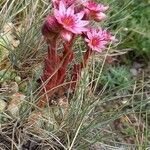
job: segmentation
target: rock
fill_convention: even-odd
[[[143,66],[144,65],[136,62],[134,62],[133,67],[133,68],[138,69],[142,68]]]
[[[10,82],[12,83],[7,84],[9,83],[3,83],[2,86],[1,91],[2,89],[2,95],[7,96],[11,96],[16,93],[18,92],[19,88],[17,83],[15,82]]]
[[[131,72],[133,76],[137,76],[138,74],[138,73],[137,69],[133,68],[131,68],[130,71]]]
[[[0,99],[0,113],[4,111],[7,105],[7,104],[4,100]]]
[[[122,104],[127,104],[129,100],[127,99],[123,99]]]
[[[21,82],[21,77],[20,76],[16,76],[15,79],[15,80],[17,83]]]
[[[18,93],[16,93],[12,95],[11,98],[12,99],[9,104],[8,106],[8,110],[11,114],[13,117],[19,117],[19,111],[21,104],[24,100],[25,99],[25,95]]]

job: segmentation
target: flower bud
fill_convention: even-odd
[[[109,8],[109,6],[105,6],[101,4],[99,4],[100,11],[103,12],[107,11]]]
[[[70,42],[72,38],[73,34],[70,32],[66,30],[62,30],[60,34],[62,38],[63,39],[68,42]]]
[[[108,41],[117,42],[118,40],[114,37],[116,36],[112,36],[111,33],[105,30],[104,30],[102,34],[105,40]]]
[[[99,4],[93,1],[86,1],[88,2],[84,2],[83,5],[85,6],[85,10],[84,10],[87,17],[88,18],[92,19],[96,21],[100,21],[106,18],[106,15],[103,13],[110,7],[108,6],[104,6],[103,4]]]
[[[100,12],[99,13],[95,13],[95,17],[94,15],[93,19],[98,22],[103,20],[106,19],[106,15],[104,13]]]
[[[61,29],[59,24],[54,16],[48,16],[45,21],[42,28],[42,33],[44,36],[46,38],[50,40],[54,38],[55,37],[57,37],[59,32]]]

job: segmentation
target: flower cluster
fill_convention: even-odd
[[[102,52],[110,42],[116,41],[115,37],[110,34],[107,30],[101,28],[95,28],[90,25],[92,21],[100,22],[106,18],[105,12],[109,7],[102,4],[99,4],[93,1],[89,0],[52,0],[52,4],[53,8],[51,15],[47,16],[42,28],[42,33],[48,45],[48,54],[45,60],[45,66],[42,78],[43,82],[48,82],[45,84],[45,88],[47,91],[63,83],[65,79],[68,65],[74,58],[74,53],[72,48],[74,41],[77,36],[81,36],[84,40],[87,47],[87,51],[83,55],[83,61],[79,64],[74,64],[72,75],[72,82],[73,82],[70,86],[72,89],[75,88],[77,79],[80,74],[82,68],[85,67],[89,57],[94,51],[98,52]],[[64,43],[64,47],[62,51],[62,55],[60,56],[57,51],[57,44],[60,40]],[[52,78],[49,81],[48,78]]]
[[[54,11],[53,15],[47,17],[43,27],[43,35],[49,38],[50,39],[54,39],[54,37],[58,37],[59,36],[63,39],[68,42],[70,42],[73,37],[73,35],[79,35],[84,34],[85,40],[90,48],[95,51],[97,51],[101,52],[110,41],[110,40],[115,38],[110,34],[110,33],[105,30],[100,29],[102,28],[96,29],[89,26],[91,20],[100,21],[105,20],[106,16],[104,12],[110,7],[99,4],[93,1],[79,0],[53,0]]]

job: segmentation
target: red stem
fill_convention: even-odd
[[[87,49],[87,50],[84,54],[83,58],[83,62],[82,62],[79,64],[75,64],[73,68],[72,75],[72,79],[73,83],[71,83],[71,89],[75,89],[76,85],[76,82],[81,74],[81,70],[84,68],[85,68],[90,56],[91,56],[92,52],[92,50],[91,49]]]
[[[74,54],[72,50],[71,51],[72,48],[74,37],[72,37],[71,41],[65,44],[64,45],[64,49],[62,59],[63,63],[62,61],[62,65],[58,71],[58,75],[59,79],[58,80],[58,84],[62,84],[64,81],[66,77],[67,69],[68,64],[73,60],[74,56]]]

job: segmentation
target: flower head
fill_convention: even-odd
[[[96,21],[100,21],[106,18],[106,16],[103,12],[107,10],[109,7],[107,6],[105,6],[101,4],[99,4],[95,2],[91,1],[88,1],[82,4],[85,6],[85,11],[87,16],[90,18],[94,19]]]
[[[85,20],[82,20],[83,16],[84,16],[84,12],[83,11],[79,13],[75,13],[74,10],[74,5],[69,6],[71,7],[66,8],[65,4],[61,1],[60,0],[59,7],[59,8],[54,10],[54,15],[58,22],[58,23],[62,25],[63,29],[64,29],[71,32],[75,34],[81,34],[82,32],[87,31],[87,30],[86,26],[89,22]]]
[[[112,37],[110,33],[106,32],[106,30],[98,29],[90,29],[87,33],[86,35],[88,36],[85,38],[85,40],[88,44],[88,45],[92,50],[100,52],[105,49],[107,44],[111,41],[112,41]]]
[[[88,2],[83,3],[84,6],[91,11],[98,12],[102,12],[106,11],[109,7],[110,6],[104,6],[103,4],[99,4],[95,2],[91,1],[86,1]]]

